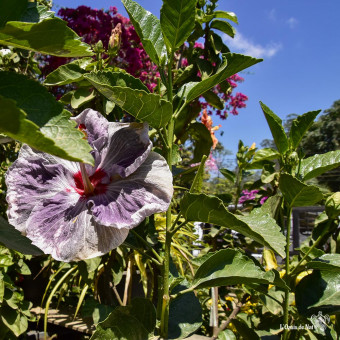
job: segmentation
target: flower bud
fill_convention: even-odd
[[[340,214],[340,192],[337,192],[332,195],[328,197],[325,203],[325,210],[328,217],[332,219],[336,219]]]
[[[108,51],[110,55],[116,55],[120,47],[121,41],[122,30],[121,27],[121,23],[118,23],[114,29],[112,30],[111,35],[109,39],[108,47]]]
[[[103,47],[103,44],[101,40],[99,40],[93,47],[93,51],[96,53],[101,53],[105,51]]]

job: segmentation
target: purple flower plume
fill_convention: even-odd
[[[104,254],[123,243],[128,234],[129,229],[136,227],[147,217],[154,213],[167,210],[173,193],[171,172],[164,158],[151,150],[152,144],[148,136],[148,124],[130,123],[110,123],[98,112],[88,109],[73,119],[75,120],[93,148],[92,154],[95,160],[95,167],[69,161],[32,149],[24,144],[18,157],[6,174],[8,213],[9,222],[17,229],[31,239],[33,243],[55,259],[67,262],[87,259]]]

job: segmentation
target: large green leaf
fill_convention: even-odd
[[[198,97],[216,85],[220,83],[236,73],[241,71],[253,65],[262,61],[262,59],[256,59],[252,57],[239,54],[233,54],[229,53],[225,55],[226,60],[220,68],[216,74],[201,81],[192,86],[188,92],[186,97],[186,101],[189,102]]]
[[[161,9],[160,22],[165,41],[170,48],[174,51],[184,43],[193,30],[195,25],[195,9],[197,0],[163,0],[163,5]]]
[[[41,255],[44,253],[40,249],[33,245],[28,238],[24,236],[4,219],[0,215],[0,243],[7,247],[7,248],[15,250],[27,255]]]
[[[212,13],[213,14],[207,15],[205,16],[202,22],[202,23],[211,21],[213,18],[217,18],[226,19],[230,20],[237,24],[238,24],[238,20],[236,14],[232,12],[228,12],[220,10],[217,10]]]
[[[307,206],[312,205],[318,202],[323,199],[323,195],[319,188],[315,186],[311,185],[307,185],[303,183],[289,174],[281,174],[279,182],[279,187],[286,202],[291,207]]]
[[[28,326],[28,321],[26,316],[21,313],[18,313],[18,311],[13,309],[8,306],[5,305],[0,308],[0,312],[1,320],[14,334],[17,338],[27,330]]]
[[[200,327],[202,323],[202,311],[200,303],[198,299],[193,292],[192,292],[181,295],[170,302],[169,323],[168,339],[181,339],[185,338],[196,331]],[[185,281],[178,285],[172,290],[172,294],[176,294],[176,293],[187,288],[187,282]]]
[[[275,220],[270,216],[268,212],[264,211],[260,208],[254,209],[249,216],[241,216],[230,213],[219,198],[202,194],[186,194],[180,203],[182,215],[189,221],[197,221],[214,224],[234,230],[246,236],[251,238],[257,242],[270,248],[283,257],[285,252],[285,238],[280,231],[280,227],[276,224]]]
[[[26,10],[18,21],[27,22],[40,22],[48,18],[53,18],[55,13],[55,12],[49,10],[49,8],[44,5],[40,5],[36,2],[29,2],[27,7]]]
[[[0,103],[2,109],[0,112],[0,131],[11,137],[29,145],[37,149],[65,159],[93,164],[93,159],[90,153],[91,148],[86,140],[83,139],[84,134],[75,128],[76,123],[70,120],[70,113],[63,109],[63,105],[55,101],[54,97],[41,85],[37,82],[29,79],[25,76],[9,72],[0,72]]]
[[[25,11],[28,5],[28,0],[2,0],[0,3],[0,27],[2,27],[9,21],[15,21],[19,20],[22,15]]]
[[[85,72],[85,67],[92,62],[92,58],[85,58],[76,60],[64,65],[62,65],[48,75],[45,80],[43,84],[50,86],[57,86],[69,84],[73,82],[77,82],[83,79],[83,75],[86,71]]]
[[[340,149],[335,151],[331,151],[324,154],[317,154],[311,157],[302,160],[300,167],[300,173],[303,179],[306,180],[316,177],[328,171],[340,166]]]
[[[328,270],[314,270],[312,274],[305,276],[299,283],[296,288],[296,303],[299,313],[310,315],[320,311],[331,314],[340,312],[340,271]]]
[[[326,254],[314,259],[306,264],[306,267],[311,269],[328,270],[332,270],[336,271],[340,273],[340,254]]]
[[[266,271],[256,262],[251,258],[239,251],[234,249],[225,249],[218,251],[208,258],[196,271],[192,285],[196,289],[231,285],[242,284],[265,284],[274,283],[275,279],[275,274],[271,271]]]
[[[213,20],[210,26],[212,28],[217,29],[222,32],[228,35],[233,38],[235,35],[235,30],[228,22],[221,20],[215,19],[217,20]]]
[[[268,124],[270,129],[276,146],[280,153],[283,154],[288,150],[288,139],[286,134],[282,125],[282,120],[264,104],[261,101],[260,104]]]
[[[97,339],[102,340],[120,340],[124,339],[129,340],[144,340],[148,339],[150,334],[152,334],[156,324],[156,312],[152,303],[147,299],[138,298],[131,301],[131,305],[123,307],[118,307],[110,313],[106,320],[98,324],[96,330],[92,336],[91,340]]]
[[[279,152],[277,150],[270,148],[264,148],[255,152],[254,157],[253,155],[252,163],[263,162],[261,161],[267,160],[271,160],[278,159],[280,156]]]
[[[157,128],[165,126],[172,116],[172,103],[162,99],[159,95],[146,92],[145,89],[140,89],[144,85],[137,79],[127,74],[114,72],[92,72],[92,73],[84,75],[84,78],[88,80],[95,88],[107,98],[118,105],[123,109],[139,120],[148,122],[152,127]]]
[[[58,18],[48,18],[38,23],[28,23],[13,21],[7,22],[5,26],[0,29],[0,44],[17,47],[19,48],[62,57],[80,57],[93,55],[89,45],[82,43],[78,35],[67,26],[66,22]]]
[[[166,49],[159,20],[153,14],[146,10],[136,2],[131,0],[121,0],[132,22],[135,29],[143,44],[143,46],[146,52],[150,57],[152,61],[159,65],[162,63],[166,56]]]
[[[314,111],[308,112],[300,116],[293,120],[290,131],[290,143],[292,148],[295,149],[297,148],[301,140],[307,131],[308,131],[316,117],[320,112],[322,110],[316,110],[318,111]]]

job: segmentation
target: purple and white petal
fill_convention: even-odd
[[[43,200],[56,195],[59,191],[64,191],[71,187],[70,183],[74,182],[73,177],[69,169],[72,169],[74,163],[61,160],[59,165],[57,158],[34,150],[24,144],[20,151],[18,159],[12,165],[6,174],[7,196],[8,208],[7,212],[9,221],[12,224],[20,231],[26,233],[26,222],[30,215],[34,207],[41,205]],[[62,164],[67,162],[67,168]]]
[[[70,119],[74,120],[78,124],[78,128],[84,132],[89,143],[92,147],[99,151],[106,145],[108,137],[108,132],[109,124],[107,120],[103,116],[103,115],[98,112],[91,109],[86,109],[77,116]]]
[[[105,193],[91,197],[87,203],[94,217],[94,220],[104,226],[111,226],[117,228],[132,228],[140,224],[146,217],[158,212],[166,211],[169,206],[173,193],[172,176],[169,168],[164,158],[155,152],[151,152],[146,160],[138,168],[133,174],[126,178],[115,179],[109,184]]]
[[[41,208],[35,208],[27,222],[27,237],[31,239],[33,244],[39,247],[47,254],[51,254],[54,259],[66,262],[84,260],[102,255],[117,247],[123,243],[128,234],[128,229],[123,229],[109,228],[100,225],[94,221],[86,206],[86,200],[80,199],[78,195],[73,193],[60,193],[51,198],[46,200]]]
[[[107,146],[102,153],[102,160],[98,167],[103,170],[111,176],[114,175],[118,175],[122,177],[126,177],[133,173],[145,160],[148,156],[153,145],[149,139],[148,133],[149,129],[147,124],[133,123],[110,123],[109,132],[109,140]]]

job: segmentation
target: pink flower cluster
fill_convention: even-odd
[[[245,203],[246,201],[250,201],[255,200],[256,196],[259,192],[259,190],[253,190],[249,191],[247,190],[243,190],[242,192],[242,196],[240,197],[239,202],[241,204]],[[262,205],[268,198],[267,196],[263,196],[260,200],[260,204]]]
[[[100,39],[105,49],[108,45],[109,40],[112,30],[119,22],[122,27],[121,46],[119,54],[113,61],[114,65],[124,69],[135,77],[140,78],[151,91],[157,86],[157,79],[160,76],[155,65],[151,61],[149,57],[146,53],[138,36],[132,24],[129,19],[117,13],[117,7],[111,7],[108,11],[93,9],[86,6],[80,6],[75,9],[71,8],[63,8],[59,10],[58,14],[63,20],[67,21],[69,27],[71,28],[81,37],[83,41],[91,45],[96,44]],[[61,65],[69,61],[68,59],[50,56],[46,58],[47,64],[43,70],[43,74],[47,74],[51,72]]]

